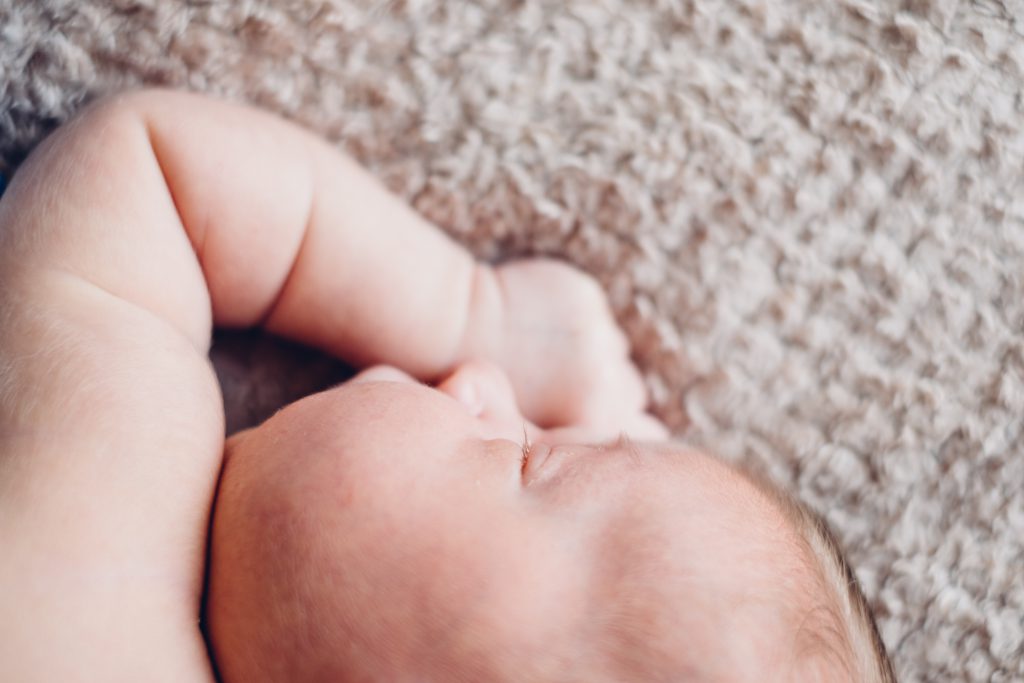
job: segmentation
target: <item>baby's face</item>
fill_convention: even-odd
[[[383,369],[291,405],[260,427],[232,440],[217,502],[212,547],[208,615],[216,659],[226,680],[536,681],[665,680],[786,680],[810,573],[803,546],[782,511],[744,477],[713,458],[674,446],[617,442],[593,445],[560,442],[577,434],[534,431],[532,447],[524,461],[523,420],[500,370],[477,364],[464,367],[435,390]]]

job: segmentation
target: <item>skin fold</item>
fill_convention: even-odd
[[[214,652],[225,680],[452,681],[793,680],[789,658],[796,648],[794,627],[807,601],[793,598],[812,583],[799,539],[781,513],[750,482],[716,459],[672,445],[635,442],[622,438],[586,446],[579,431],[527,428],[530,445],[524,449],[523,423],[508,378],[493,364],[473,362],[462,365],[434,390],[391,368],[374,368],[346,384],[290,405],[262,426],[231,439],[214,521],[209,613]]]
[[[749,681],[787,647],[789,611],[769,608],[775,595],[805,580],[792,532],[767,499],[737,473],[705,456],[653,444],[668,434],[645,410],[646,392],[598,284],[569,266],[545,259],[484,266],[321,140],[285,122],[255,110],[186,94],[150,91],[113,97],[92,107],[45,141],[13,179],[0,208],[0,586],[0,680],[213,681],[214,669],[200,627],[208,538],[218,477],[228,457],[214,521],[209,614],[214,654],[226,680],[585,680],[681,672]],[[298,401],[260,427],[225,441],[223,402],[207,356],[213,326],[263,328],[373,369],[345,386]]]

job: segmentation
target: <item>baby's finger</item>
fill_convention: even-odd
[[[650,414],[637,414],[626,419],[593,423],[581,423],[554,429],[544,430],[540,438],[543,442],[551,444],[566,443],[578,443],[595,444],[609,442],[624,436],[633,441],[666,441],[672,436],[667,427]]]
[[[623,431],[630,439],[642,441],[662,441],[667,440],[672,436],[670,431],[660,420],[649,414],[645,413],[639,415],[627,424]]]
[[[574,424],[618,424],[622,422],[622,417],[642,414],[648,405],[648,395],[646,387],[639,373],[631,363],[625,362],[606,364],[585,384],[579,388],[579,394],[570,409],[563,417],[561,425],[568,426]]]

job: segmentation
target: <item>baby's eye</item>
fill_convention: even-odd
[[[531,442],[530,442],[526,426],[524,423],[523,428],[523,439],[521,447],[522,451],[522,455],[520,468],[523,473],[527,464],[532,446]]]

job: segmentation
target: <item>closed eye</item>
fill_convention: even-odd
[[[521,473],[525,471],[526,464],[527,464],[532,445],[529,438],[525,422],[523,426],[522,454],[520,469],[521,469]]]

